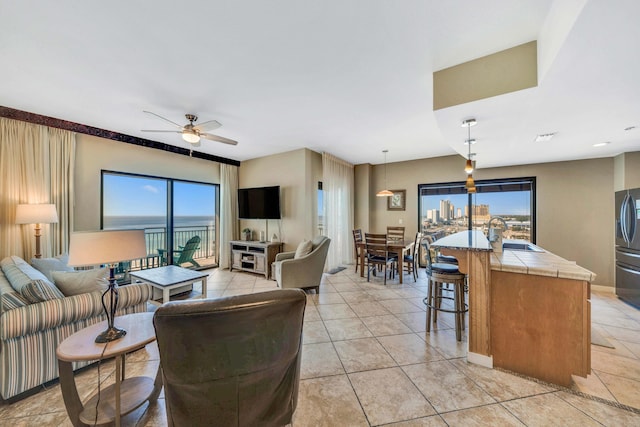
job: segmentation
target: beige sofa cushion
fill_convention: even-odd
[[[97,269],[67,272],[61,271],[55,271],[51,273],[56,286],[66,296],[71,296],[96,291],[104,291],[107,287],[106,277],[108,276],[108,268],[105,267]]]
[[[52,274],[53,271],[75,271],[72,267],[68,266],[68,255],[64,254],[53,258],[31,258],[31,265],[46,276],[49,281],[53,283],[54,281]]]
[[[294,256],[295,259],[300,258],[311,253],[311,252],[313,248],[313,242],[311,241],[302,241],[298,246]]]

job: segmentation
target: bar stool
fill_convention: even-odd
[[[465,302],[464,292],[465,282],[465,274],[461,273],[455,264],[441,263],[432,263],[431,250],[429,242],[423,243],[426,250],[427,265],[426,270],[429,281],[428,296],[422,300],[427,307],[426,320],[426,331],[430,333],[431,325],[431,317],[433,313],[433,323],[437,323],[437,315],[438,311],[452,313],[455,315],[456,341],[462,341],[462,332],[465,328],[464,314],[468,311],[468,306]],[[453,301],[454,309],[443,308],[441,303],[444,299]],[[451,291],[444,286],[448,284],[453,284],[453,296],[445,296],[442,291]]]

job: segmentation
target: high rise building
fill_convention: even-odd
[[[485,223],[489,221],[490,217],[490,210],[489,205],[473,205],[473,223]]]
[[[440,214],[439,210],[435,209],[431,209],[426,212],[427,221],[429,219],[432,223],[436,223],[440,222]]]
[[[450,201],[451,200],[440,200],[440,215],[443,221],[447,221],[452,219],[453,213],[452,208],[453,210],[453,206]]]

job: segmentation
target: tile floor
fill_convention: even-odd
[[[420,276],[416,283],[409,277],[402,286],[391,280],[385,288],[380,281],[368,283],[349,269],[334,275],[325,275],[319,295],[309,294],[305,317],[302,368],[298,405],[292,426],[364,426],[385,425],[408,426],[566,426],[640,426],[640,311],[623,303],[612,295],[592,293],[592,326],[616,348],[592,346],[592,375],[585,379],[576,376],[572,391],[544,384],[498,370],[488,369],[466,363],[466,342],[456,343],[451,315],[441,314],[436,328],[429,335],[425,331],[425,311],[421,300],[426,294],[426,279]],[[12,404],[0,403],[0,424],[19,426],[70,426],[62,399],[59,385],[54,384],[34,395]],[[275,283],[255,275],[211,269],[208,297],[217,297],[275,289]],[[123,419],[126,426],[166,426],[164,399],[162,393],[157,403],[144,405]],[[151,344],[127,357],[127,375],[153,376],[158,366],[157,346]],[[95,366],[76,375],[81,397],[86,398],[96,391],[98,372]],[[106,385],[113,381],[114,363],[109,360],[100,366],[100,376]]]

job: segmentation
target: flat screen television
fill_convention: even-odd
[[[280,186],[267,187],[238,189],[238,206],[240,219],[281,219],[280,204]]]

